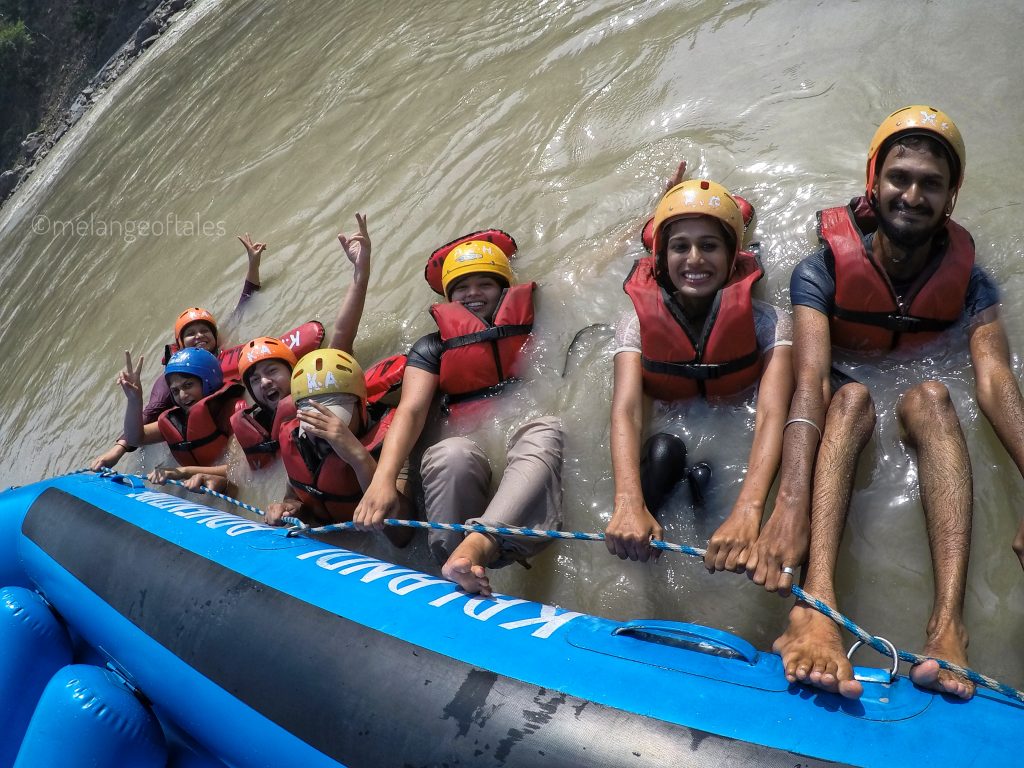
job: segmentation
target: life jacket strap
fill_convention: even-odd
[[[651,373],[677,376],[700,381],[714,380],[743,370],[753,365],[759,358],[760,352],[756,350],[744,356],[724,363],[679,363],[651,360],[646,357],[642,357],[642,367]]]

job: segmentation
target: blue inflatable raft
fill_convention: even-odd
[[[786,683],[778,659],[725,632],[667,621],[616,622],[511,597],[474,598],[439,578],[305,538],[147,488],[129,480],[80,473],[0,493],[0,575],[6,610],[0,636],[0,712],[6,721],[0,765],[47,766],[57,736],[46,736],[47,723],[88,691],[117,722],[110,728],[61,724],[63,765],[165,765],[167,742],[179,751],[169,764],[243,767],[544,766],[599,768],[617,766],[1005,766],[1020,764],[1017,737],[1024,725],[1024,706],[997,693],[981,690],[971,702],[954,701],[877,670],[858,669],[866,694],[857,702]],[[107,730],[120,734],[118,748],[154,756],[69,759],[77,752],[101,749]],[[27,649],[14,647],[28,631]]]

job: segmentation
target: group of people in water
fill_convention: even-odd
[[[623,283],[633,307],[616,326],[611,427],[615,506],[605,534],[608,552],[637,562],[656,556],[666,501],[681,482],[699,500],[712,470],[704,463],[688,463],[680,401],[756,399],[755,427],[745,479],[731,512],[710,538],[705,559],[707,570],[744,572],[769,591],[788,593],[801,568],[804,590],[835,607],[835,566],[859,456],[874,431],[876,418],[870,390],[849,373],[850,353],[884,355],[898,348],[908,368],[918,347],[937,342],[948,330],[964,332],[968,341],[980,407],[1018,468],[1024,473],[1024,402],[1013,370],[994,283],[976,263],[972,236],[950,218],[964,177],[966,147],[954,122],[940,110],[919,104],[895,111],[882,122],[869,146],[864,196],[819,212],[820,247],[797,266],[791,279],[792,314],[752,297],[763,270],[757,253],[744,250],[744,234],[753,212],[746,201],[710,180],[684,180],[685,162],[670,182],[643,234],[650,255],[638,260]],[[370,241],[365,218],[357,215],[358,233],[338,238],[354,270],[327,347],[321,348],[323,329],[313,322],[282,338],[260,337],[230,351],[222,348],[215,318],[196,306],[179,316],[164,371],[144,409],[139,364],[128,354],[117,381],[126,395],[124,433],[92,468],[110,467],[135,446],[165,441],[181,467],[155,470],[150,477],[234,492],[224,451],[232,434],[255,471],[281,460],[289,480],[286,496],[267,510],[267,523],[352,521],[362,530],[383,530],[397,547],[409,542],[413,529],[383,525],[386,519],[418,516],[409,464],[440,393],[444,415],[483,409],[521,383],[525,347],[533,332],[536,283],[518,283],[510,264],[515,241],[499,229],[472,233],[438,248],[427,261],[426,280],[443,299],[429,310],[439,329],[419,339],[408,352],[363,369],[352,354],[369,280]],[[924,380],[900,395],[897,412],[903,440],[915,451],[936,587],[924,654],[966,666],[968,637],[963,612],[973,507],[972,471],[964,435],[946,385]],[[560,525],[564,432],[559,418],[532,414],[514,427],[495,492],[490,458],[472,434],[452,434],[424,449],[418,472],[427,521],[552,529]],[[798,600],[776,645],[787,679],[855,698],[862,693],[833,621]],[[526,560],[547,542],[535,537],[431,530],[428,543],[445,576],[469,592],[491,595],[487,569]],[[963,698],[973,696],[973,683],[929,660],[910,670],[915,683]],[[259,262],[265,246],[245,236],[249,270],[239,306],[259,287]],[[1013,545],[1024,566],[1024,524]],[[768,515],[769,494],[778,476],[778,491]]]

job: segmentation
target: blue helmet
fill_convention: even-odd
[[[218,359],[207,350],[195,347],[182,349],[173,354],[165,367],[164,376],[167,380],[172,373],[194,376],[201,380],[203,395],[207,396],[220,389],[223,384],[223,373]]]

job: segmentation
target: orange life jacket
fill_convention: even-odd
[[[951,220],[944,225],[949,240],[945,252],[928,263],[903,300],[898,297],[887,274],[864,247],[864,234],[875,231],[876,221],[861,197],[848,205],[819,211],[819,237],[829,245],[835,260],[835,302],[830,320],[831,340],[835,346],[858,351],[883,351],[892,349],[906,339],[918,344],[928,341],[953,324],[961,317],[975,259],[974,243],[968,231]]]
[[[221,388],[193,404],[186,415],[182,408],[175,406],[161,413],[157,421],[161,433],[176,461],[182,466],[213,466],[220,457],[226,446],[231,433],[229,425],[225,431],[219,424],[229,424],[228,416],[245,407],[244,392],[242,385],[228,382],[224,384]],[[177,423],[185,423],[184,433],[178,428]]]
[[[296,417],[296,408],[290,396],[279,401],[269,431],[263,427],[255,415],[264,407],[258,404],[248,408],[235,411],[231,416],[231,426],[235,437],[245,454],[251,469],[258,470],[268,466],[276,460],[280,446],[279,440],[282,424]]]
[[[446,405],[471,399],[498,394],[507,382],[514,380],[519,370],[521,352],[532,329],[534,317],[533,296],[537,284],[529,283],[510,287],[503,293],[490,325],[459,303],[435,304],[430,310],[439,328],[443,345],[441,360],[439,388],[445,396]]]
[[[679,306],[655,278],[655,256],[638,259],[624,283],[624,290],[630,296],[639,317],[644,391],[653,398],[670,401],[698,396],[722,397],[740,393],[758,381],[762,367],[762,355],[757,343],[751,293],[754,284],[764,273],[753,253],[740,251],[729,281],[716,295],[700,338],[693,337]]]
[[[324,448],[323,441],[315,441],[305,435],[299,436],[299,419],[295,417],[282,425],[280,435],[280,454],[291,485],[297,497],[316,519],[323,523],[346,522],[352,519],[352,514],[364,494],[354,470],[329,447]],[[384,437],[396,411],[387,412],[383,420],[374,423],[369,430],[358,438],[368,451],[377,457]]]

